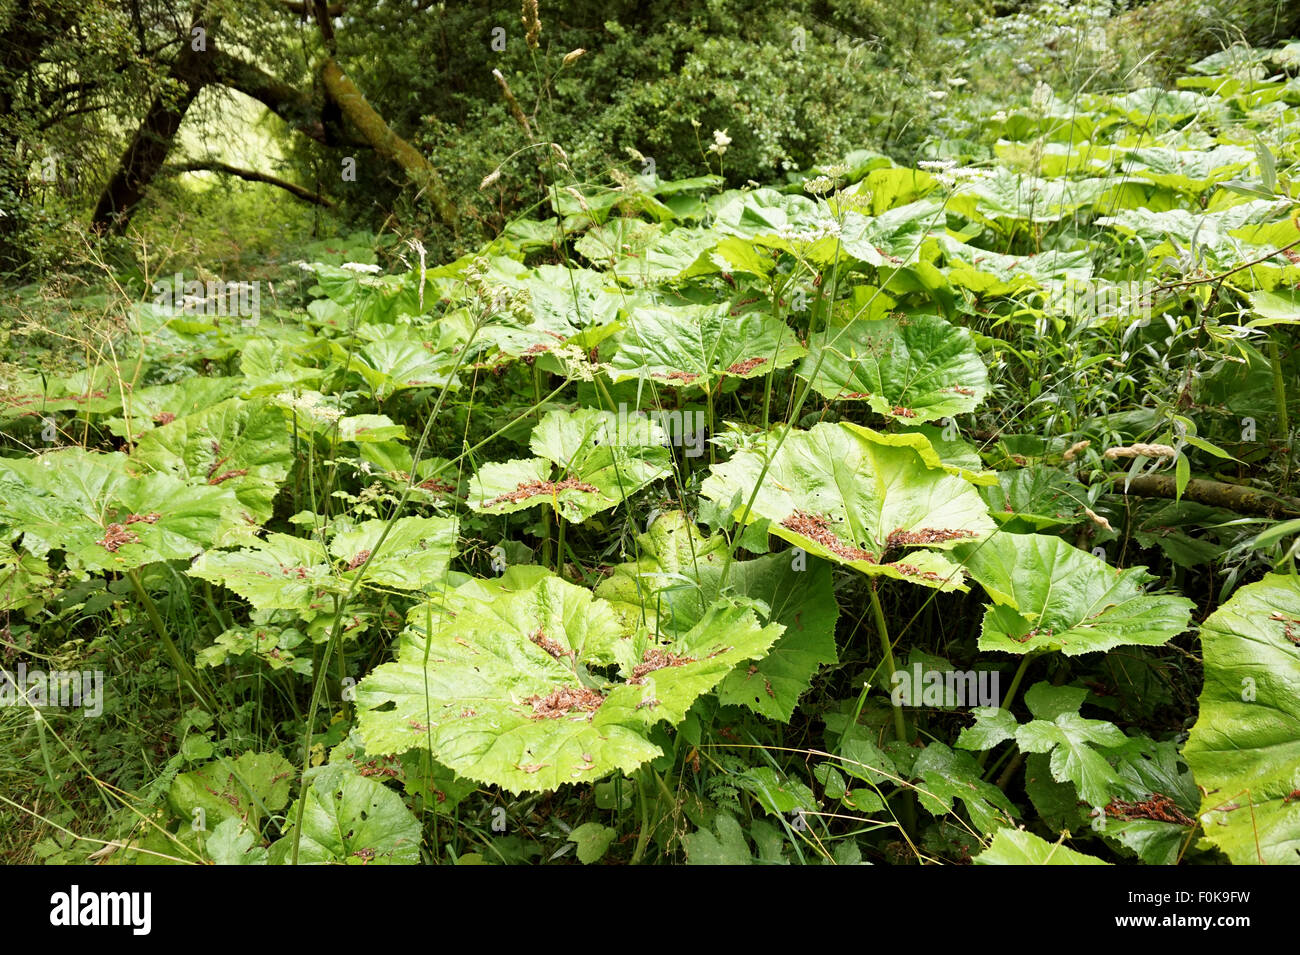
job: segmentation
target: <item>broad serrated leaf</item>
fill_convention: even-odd
[[[564,519],[577,523],[616,505],[648,484],[669,474],[671,459],[663,429],[648,419],[583,408],[575,412],[551,411],[534,430],[530,446],[538,458],[483,464],[471,480],[467,502],[473,510],[491,514],[509,513],[541,504],[550,504]]]
[[[987,372],[968,331],[935,315],[897,312],[879,319],[858,319],[843,325],[834,325],[810,337],[808,354],[798,370],[801,377],[810,378],[813,388],[830,399],[864,400],[878,414],[894,420],[919,423],[970,412],[978,406],[989,391]]]
[[[712,688],[741,660],[761,658],[781,633],[780,625],[761,626],[752,608],[716,603],[694,628],[677,639],[647,647],[638,663],[609,648],[614,632],[624,632],[608,605],[583,588],[513,568],[524,587],[506,589],[473,583],[448,595],[445,614],[428,613],[432,635],[417,624],[405,630],[396,661],[378,667],[356,687],[361,739],[369,752],[398,752],[426,746],[439,761],[464,776],[518,792],[553,789],[565,783],[594,781],[616,770],[627,772],[661,754],[648,732],[658,721],[680,722],[695,699]],[[622,657],[619,680],[605,681],[591,671],[612,656]],[[544,628],[534,610],[542,601],[550,608]],[[552,595],[543,599],[535,591],[547,587]],[[587,633],[593,626],[606,628],[606,634]]]
[[[1206,837],[1236,864],[1300,864],[1300,721],[1300,584],[1295,577],[1273,574],[1240,589],[1200,627],[1206,677],[1199,699],[1199,714],[1183,753],[1205,795],[1199,810]]]
[[[741,379],[761,376],[787,366],[805,353],[793,331],[783,322],[764,313],[750,312],[732,316],[728,305],[636,308],[627,319],[609,368],[615,382],[630,378],[650,378],[672,387],[698,387],[710,390],[726,377]]]
[[[984,538],[995,526],[971,484],[930,463],[912,441],[930,447],[921,435],[887,436],[850,424],[820,424],[807,431],[790,431],[764,474],[764,455],[759,451],[741,451],[726,463],[715,465],[702,487],[704,496],[735,510],[735,516],[746,524],[768,519],[768,531],[814,554],[872,575],[887,576],[940,589],[963,589],[961,572],[941,551],[959,543]],[[743,507],[756,486],[760,487],[751,512]]]
[[[975,864],[991,865],[1109,865],[1101,859],[1080,853],[1058,843],[1049,843],[1028,831],[1011,829],[1000,829],[987,849],[972,859]]]
[[[957,553],[970,575],[980,583],[995,603],[986,610],[978,647],[1019,654],[1051,648],[1070,656],[1131,644],[1154,646],[1163,644],[1187,629],[1193,604],[1181,596],[1148,593],[1144,586],[1153,579],[1143,568],[1118,569],[1054,536],[1002,533],[979,544],[961,546]]]

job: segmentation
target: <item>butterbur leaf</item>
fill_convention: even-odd
[[[1077,523],[1083,519],[1080,502],[1086,500],[1086,488],[1060,469],[1039,466],[1022,468],[998,472],[998,486],[981,489],[980,494],[988,504],[990,513],[1000,524],[1017,519],[1037,530],[1060,525]]]
[[[235,494],[251,521],[260,524],[271,518],[275,494],[290,469],[291,455],[284,411],[264,400],[246,401],[235,397],[201,411],[175,419],[142,435],[130,458],[133,463],[151,471],[169,474],[190,484],[227,487]]]
[[[323,595],[328,592],[341,593],[341,588],[331,568],[326,548],[318,541],[272,532],[251,547],[232,551],[207,551],[189,567],[188,574],[223,586],[248,600],[257,610],[325,610]]]
[[[581,587],[532,575],[516,578],[530,583],[522,589],[487,589],[470,583],[468,593],[449,593],[445,616],[428,611],[432,634],[415,624],[404,632],[396,661],[379,666],[356,687],[360,735],[368,752],[398,752],[426,746],[439,761],[463,776],[517,792],[555,789],[565,783],[594,781],[614,771],[628,772],[662,752],[648,735],[659,721],[680,722],[695,699],[715,686],[740,660],[760,658],[782,632],[779,625],[762,626],[749,607],[717,603],[691,631],[669,642],[647,646],[637,662],[625,658],[617,680],[605,681],[592,672],[611,655],[607,634],[592,639],[583,629],[594,626],[622,629],[606,604]],[[530,608],[548,606],[542,627]],[[550,597],[536,594],[548,587]]]
[[[314,770],[306,793],[298,860],[299,864],[334,864],[357,865],[380,864],[417,864],[420,860],[421,825],[397,793],[387,788],[375,778],[362,776],[348,763],[332,763]],[[291,827],[288,833],[270,848],[271,863],[286,864],[291,860],[294,832]],[[297,803],[289,809],[286,819],[296,819]]]
[[[1050,843],[1027,831],[1007,828],[998,830],[988,848],[972,859],[975,864],[994,865],[1110,865],[1105,861],[1076,851],[1058,843]]]
[[[483,464],[471,481],[467,502],[473,510],[491,514],[509,513],[541,504],[550,504],[558,514],[575,523],[613,507],[648,484],[669,474],[671,456],[663,430],[651,420],[590,409],[581,409],[575,412],[554,411],[545,416],[533,432],[530,446],[538,458]]]
[[[248,752],[233,760],[220,760],[209,763],[196,770],[177,775],[170,788],[168,798],[172,810],[183,819],[189,820],[195,817],[195,810],[201,810],[210,829],[222,819],[233,819],[257,824],[269,814],[283,809],[289,800],[290,786],[297,776],[292,766],[281,754]]]
[[[986,609],[978,648],[1020,654],[1050,648],[1071,656],[1127,645],[1159,646],[1186,630],[1194,603],[1180,596],[1148,593],[1144,587],[1153,579],[1143,568],[1118,569],[1054,536],[1000,533],[979,544],[961,546],[957,552],[968,573],[982,585],[995,604]]]
[[[254,834],[247,829],[239,818],[225,818],[213,828],[204,843],[204,848],[212,862],[217,865],[267,865],[268,850],[261,846],[255,846]]]
[[[1205,795],[1199,811],[1206,838],[1237,864],[1300,864],[1300,583],[1292,576],[1269,574],[1262,581],[1242,587],[1200,627],[1206,679],[1199,699],[1199,714],[1183,753]]]
[[[242,390],[242,381],[237,377],[190,377],[174,383],[138,389],[126,395],[123,405],[123,417],[108,420],[106,424],[110,431],[119,437],[138,436],[154,428],[163,426],[177,419],[203,411],[235,395]]]
[[[790,431],[764,474],[764,456],[759,450],[738,452],[730,461],[714,466],[702,486],[703,495],[728,507],[735,497],[746,503],[755,486],[760,487],[751,512],[741,503],[734,515],[746,524],[766,518],[769,532],[819,556],[875,576],[887,576],[939,589],[963,589],[961,570],[942,553],[962,541],[980,540],[995,528],[983,502],[970,484],[939,466],[932,466],[912,441],[928,445],[920,435],[906,435],[904,444],[852,424],[820,424],[807,431]]]
[[[55,549],[65,551],[69,566],[83,571],[126,571],[154,561],[191,558],[207,546],[244,534],[249,526],[240,516],[241,507],[231,488],[207,486],[194,487],[165,474],[134,475],[128,468],[129,458],[119,453],[98,453],[71,447],[24,459],[0,458],[0,497],[6,504],[0,519],[14,534],[23,533],[23,548],[38,558]]]
[[[783,634],[764,659],[735,669],[718,687],[720,702],[745,706],[762,715],[787,722],[820,666],[836,662],[835,622],[838,616],[829,564],[798,551],[785,551],[749,561],[732,561],[726,586],[737,594],[760,602],[770,610],[762,618],[786,626]],[[638,538],[640,561],[616,566],[608,578],[597,587],[597,594],[609,600],[632,626],[642,624],[656,631],[677,636],[693,627],[717,598],[727,545],[724,537],[703,538],[681,511],[659,515],[649,530]]]
[[[764,313],[748,312],[732,316],[727,305],[642,308],[635,309],[621,332],[618,347],[609,366],[614,381],[646,376],[673,387],[699,387],[712,390],[724,377],[747,378],[763,375],[787,366],[805,353],[792,330],[784,323]]]
[[[345,574],[362,573],[366,585],[389,587],[401,590],[420,590],[436,586],[445,574],[456,543],[457,525],[454,519],[407,517],[393,522],[385,537],[386,522],[381,520],[366,521],[349,530],[338,533],[330,541],[329,554],[345,568]]]
[[[448,352],[429,351],[422,343],[398,339],[383,339],[368,343],[351,356],[347,364],[349,370],[361,376],[370,387],[378,400],[382,401],[399,391],[418,388],[441,388],[446,385],[458,385],[452,374],[457,361],[456,356]]]
[[[970,412],[979,405],[989,391],[987,372],[968,331],[935,315],[896,313],[877,319],[857,319],[843,325],[834,325],[810,337],[808,354],[799,368],[800,377],[811,378],[812,387],[827,398],[864,401],[879,415],[906,423],[918,423]]]
[[[456,539],[456,525],[453,519],[408,517],[397,519],[381,545],[385,521],[371,520],[336,534],[327,547],[316,541],[273,532],[252,546],[235,551],[209,551],[200,556],[189,569],[189,575],[223,585],[248,600],[259,610],[323,611],[332,607],[325,595],[346,593],[357,573],[363,575],[363,585],[416,591],[439,583],[446,572]]]

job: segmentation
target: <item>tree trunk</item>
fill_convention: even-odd
[[[193,38],[192,31],[196,28],[204,29],[205,40],[208,32],[205,15],[198,13],[192,22],[191,31],[183,40],[182,51],[173,64],[168,76],[169,81],[181,84],[180,96],[173,97],[168,89],[161,90],[153,101],[119,163],[117,170],[103,191],[92,215],[92,228],[99,232],[122,234],[150,184],[162,168],[173,145],[174,139],[187,110],[210,77],[210,58],[206,50],[207,43]],[[195,50],[196,44],[205,48]]]
[[[445,224],[454,226],[457,218],[457,210],[439,174],[429,161],[409,143],[394,132],[366,100],[359,90],[343,72],[332,57],[326,60],[322,70],[322,78],[327,94],[339,107],[347,119],[356,127],[367,144],[381,156],[397,164],[422,191],[427,193],[441,221]]]

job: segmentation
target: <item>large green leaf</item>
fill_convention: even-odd
[[[813,387],[827,398],[865,400],[874,411],[890,419],[920,423],[975,410],[989,391],[988,373],[966,329],[954,326],[936,315],[895,313],[877,320],[855,320],[843,325],[834,325],[810,338],[808,354],[798,371],[802,377],[811,378]]]
[[[945,471],[921,434],[883,436],[866,428],[845,423],[818,425],[807,431],[790,431],[765,473],[762,451],[740,451],[731,461],[713,466],[701,489],[705,496],[721,504],[745,524],[766,520],[768,531],[818,556],[851,566],[867,574],[886,576],[943,589],[964,589],[961,570],[941,553],[962,541],[983,539],[995,526],[976,490],[966,481]],[[754,487],[760,488],[751,511],[744,510]]]
[[[419,590],[438,585],[445,576],[457,537],[454,519],[409,517],[396,520],[384,538],[385,521],[371,520],[335,533],[327,547],[318,541],[273,532],[250,547],[234,551],[207,551],[189,569],[189,575],[221,584],[249,601],[259,610],[277,609],[326,611],[334,606],[326,595],[346,593],[357,575],[362,574],[365,587]]]
[[[70,447],[23,459],[0,459],[0,500],[5,501],[0,521],[14,534],[22,533],[24,549],[40,558],[53,549],[64,551],[70,567],[88,571],[125,571],[153,561],[191,558],[206,547],[245,537],[248,526],[241,516],[243,509],[230,487],[192,486],[164,473],[136,477],[129,469],[129,458],[119,453],[98,453]]]
[[[467,503],[473,510],[495,514],[509,513],[549,502],[558,514],[575,523],[613,507],[648,484],[669,474],[671,455],[663,429],[648,419],[582,408],[576,412],[554,411],[543,418],[533,433],[530,446],[538,458],[484,464],[471,480]]]
[[[359,775],[356,769],[347,763],[332,763],[311,771],[310,786],[305,793],[298,863],[303,864],[417,864],[420,860],[421,825],[397,793],[387,788],[376,778]],[[271,847],[270,858],[273,863],[287,863],[292,857],[294,831],[291,826],[286,835]],[[289,820],[297,819],[297,802],[286,814]]]
[[[1200,811],[1206,837],[1236,864],[1300,864],[1300,584],[1295,577],[1269,574],[1262,581],[1243,587],[1200,627],[1206,679],[1199,700],[1199,714],[1183,753],[1205,795]]]
[[[957,552],[969,574],[982,585],[995,603],[986,609],[978,647],[1019,654],[1051,648],[1070,656],[1131,644],[1160,646],[1187,629],[1194,603],[1184,597],[1146,592],[1146,586],[1153,578],[1142,568],[1117,569],[1061,539],[1046,535],[1001,533],[979,544],[962,545]]]
[[[275,497],[292,461],[284,410],[264,400],[246,401],[234,397],[202,411],[177,418],[142,435],[130,460],[152,471],[166,473],[194,485],[224,486],[230,488],[243,506],[250,522],[261,524],[271,517]]]
[[[613,771],[628,771],[661,754],[648,732],[659,721],[680,722],[696,698],[713,688],[741,661],[760,658],[781,634],[780,625],[761,626],[752,608],[719,601],[688,633],[665,643],[644,642],[641,655],[620,653],[619,678],[606,681],[595,672],[612,654],[613,634],[623,632],[609,605],[582,588],[513,567],[495,587],[475,582],[448,595],[444,614],[428,611],[432,634],[419,622],[404,630],[396,661],[379,666],[356,687],[360,735],[368,752],[398,752],[426,746],[439,761],[462,775],[515,792],[554,789],[565,783],[594,781]]]
[[[178,382],[139,389],[126,394],[121,418],[110,419],[106,424],[110,431],[119,437],[138,436],[153,428],[165,425],[176,419],[203,411],[241,391],[244,384],[239,377],[188,377]]]
[[[719,305],[645,308],[635,309],[619,339],[618,349],[610,363],[611,374],[615,381],[636,377],[649,377],[675,387],[697,386],[711,390],[724,377],[749,378],[765,374],[788,365],[805,353],[791,328],[767,314],[752,312],[732,316],[727,304]]]
[[[769,608],[759,616],[766,622],[782,623],[786,630],[766,657],[756,663],[736,668],[718,687],[720,702],[745,706],[765,716],[787,722],[820,666],[836,662],[835,624],[838,616],[829,564],[796,550],[731,563],[726,587]],[[612,602],[631,626],[641,624],[676,638],[694,627],[718,598],[728,542],[721,536],[705,539],[680,511],[658,515],[649,531],[638,537],[640,560],[615,567],[595,592]]]
[[[1109,865],[1102,860],[1078,852],[1059,843],[1050,843],[1028,831],[1011,829],[1000,829],[987,849],[972,859],[975,864],[993,865]]]

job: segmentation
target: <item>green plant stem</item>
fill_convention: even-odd
[[[894,685],[893,677],[896,671],[894,658],[886,620],[874,580],[869,588],[876,627],[883,653],[885,666],[890,686]],[[901,795],[900,807],[901,822],[906,833],[910,834],[916,832],[916,814],[913,790],[907,789]],[[891,696],[895,734],[899,742],[906,744],[909,738],[905,716],[901,706],[894,702]]]
[[[1000,705],[1000,709],[1010,712],[1011,707],[1015,699],[1018,689],[1031,662],[1039,656],[1041,652],[1030,652],[1022,656],[1020,663],[1014,675],[1010,686]],[[983,750],[977,759],[977,764],[982,768],[987,762],[991,750]]]
[[[556,572],[559,577],[564,578],[563,570],[564,566],[565,536],[567,523],[562,514],[557,513],[558,535],[556,561]]]
[[[630,864],[634,865],[639,864],[643,857],[651,835],[651,828],[649,822],[650,812],[648,788],[646,784],[646,773],[654,772],[648,765],[642,767],[636,774],[636,781],[640,811],[640,829]]]
[[[890,686],[894,686],[894,677],[896,668],[886,620],[874,581],[869,588],[873,613],[878,636],[884,656],[886,675]],[[897,740],[906,743],[908,739],[905,715],[901,706],[891,701],[894,726]]]
[[[1290,484],[1290,460],[1291,450],[1289,417],[1285,381],[1283,373],[1281,349],[1275,340],[1270,339],[1268,348],[1272,374],[1275,407],[1278,419],[1278,427],[1287,449],[1284,461],[1284,469],[1282,485],[1282,494],[1288,493]]]
[[[133,569],[126,573],[154,630],[183,683],[187,685],[197,701],[205,707],[211,708],[211,703],[200,688],[197,674],[185,659],[169,635],[156,605],[142,584],[138,570]]]

